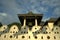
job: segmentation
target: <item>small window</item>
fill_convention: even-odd
[[[37,29],[36,27],[35,29]]]
[[[3,32],[4,34],[4,31]]]
[[[24,31],[24,33],[25,33],[25,32]]]
[[[41,39],[43,39],[43,36],[41,36]]]
[[[48,29],[46,28],[45,28],[46,30]]]
[[[56,33],[59,34],[59,32]]]
[[[12,32],[15,33],[15,31]]]
[[[9,37],[12,38],[12,35]]]
[[[0,36],[1,38],[1,33]]]
[[[17,33],[17,32],[16,31],[16,33]]]
[[[37,36],[35,36],[35,39],[37,39]]]
[[[30,40],[30,35],[29,38]]]
[[[51,33],[50,31],[49,34]]]
[[[27,33],[28,33],[28,32],[27,31]]]
[[[4,28],[5,30],[5,27]]]
[[[25,36],[22,36],[22,38],[25,38]]]
[[[44,32],[43,32],[44,34],[46,33]]]
[[[56,35],[56,32],[55,33]]]
[[[47,31],[46,34],[48,33]]]
[[[34,33],[33,31],[32,33]]]
[[[42,28],[39,29],[42,30]]]
[[[55,39],[56,39],[55,35],[54,38]]]
[[[47,34],[49,32],[44,32],[42,33]]]
[[[24,29],[26,29],[25,27]]]
[[[36,31],[35,33],[37,33]]]
[[[39,31],[38,33],[40,33]]]
[[[15,30],[15,27],[14,28]]]
[[[58,30],[58,28],[55,29]]]
[[[50,39],[50,36],[47,36],[47,39]]]
[[[3,37],[6,38],[6,35]]]
[[[15,37],[18,38],[18,36]]]
[[[60,25],[59,26],[60,28]]]

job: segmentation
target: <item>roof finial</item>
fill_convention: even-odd
[[[33,14],[33,12],[31,11],[29,11],[28,14]]]

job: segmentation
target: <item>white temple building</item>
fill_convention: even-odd
[[[16,25],[11,25],[13,26],[9,27],[6,25],[1,26],[0,29],[0,40],[60,40],[60,18],[56,19],[55,18],[51,18],[45,22],[43,22],[41,21],[43,16],[43,14],[34,14],[31,12],[27,13],[29,14],[18,14],[18,16],[22,26],[21,25],[21,29],[18,29],[20,28]]]

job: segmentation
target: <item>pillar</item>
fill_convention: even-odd
[[[35,19],[35,26],[37,26],[37,19]]]
[[[26,18],[24,18],[24,21],[23,26],[26,26]]]

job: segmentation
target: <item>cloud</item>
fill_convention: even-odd
[[[0,14],[1,16],[0,17],[2,20],[2,22],[7,23],[10,21],[10,22],[19,21],[17,15],[17,14],[24,13],[28,13],[26,12],[31,11],[35,13],[42,13],[46,16],[44,16],[44,20],[46,20],[50,18],[50,15],[48,18],[47,16],[49,13],[54,14],[52,15],[56,17],[60,15],[60,8],[57,7],[60,7],[60,0],[0,0],[0,7],[3,7],[1,8],[0,9],[3,13]],[[53,9],[54,7],[54,11]],[[51,10],[52,10],[52,11],[51,12]],[[6,16],[7,16],[7,17],[6,18]]]
[[[54,16],[59,17],[60,17],[60,7],[59,7],[55,8],[55,10],[53,12],[53,16],[56,17]]]
[[[2,16],[6,17],[8,15],[5,13],[0,13],[0,16]]]
[[[7,17],[7,14],[5,13],[0,13],[0,22],[2,22],[2,20],[5,20],[3,19]]]
[[[42,4],[45,5],[52,6],[50,7],[55,6],[59,6],[60,4],[60,0],[42,0]]]

